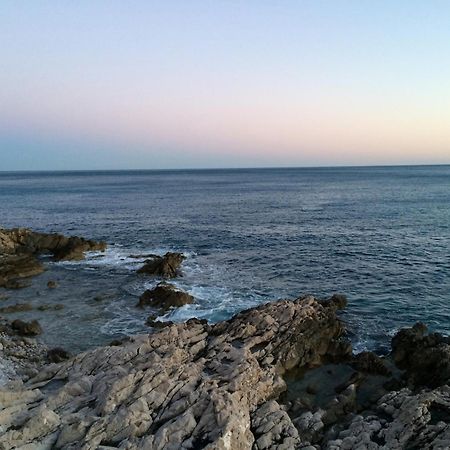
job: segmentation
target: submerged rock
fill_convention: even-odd
[[[32,255],[16,255],[4,254],[2,255],[0,250],[0,287],[11,289],[15,289],[28,286],[19,281],[19,279],[35,276],[41,273],[45,270],[43,265]]]
[[[0,308],[0,313],[4,314],[9,313],[11,313],[29,311],[33,309],[33,306],[29,303],[17,303],[17,304],[5,306]]]
[[[41,304],[43,305],[39,305],[36,309],[40,311],[55,311],[64,309],[64,304]]]
[[[150,290],[146,290],[140,297],[137,306],[140,307],[149,306],[163,310],[167,310],[173,307],[179,307],[188,304],[192,304],[194,301],[194,297],[170,284],[164,282],[158,284],[156,287]]]
[[[57,282],[53,280],[49,280],[47,283],[47,287],[50,289],[53,289],[57,287],[58,285],[58,283]]]
[[[145,261],[145,263],[137,272],[141,274],[151,275],[166,278],[173,278],[181,274],[180,269],[181,264],[185,258],[184,254],[173,252],[168,252],[163,256],[159,256],[155,255],[151,258]]]

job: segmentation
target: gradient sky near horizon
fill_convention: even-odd
[[[346,165],[450,163],[450,1],[397,0],[225,1],[43,1],[1,0],[0,5],[0,170],[106,169]]]

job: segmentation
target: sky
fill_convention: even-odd
[[[0,1],[0,170],[152,169],[171,168],[315,166],[450,163],[450,1],[388,0],[271,1],[261,0],[118,1],[80,0],[76,1],[4,0]]]

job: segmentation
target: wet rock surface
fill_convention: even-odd
[[[155,288],[145,291],[140,297],[137,306],[143,308],[141,307],[149,306],[163,310],[167,310],[174,307],[180,307],[187,304],[192,304],[194,300],[193,296],[183,291],[168,283],[163,282],[158,284]]]
[[[174,278],[181,275],[180,267],[185,257],[183,254],[175,252],[169,252],[162,256],[154,255],[149,259],[145,263],[137,272],[140,274],[155,276],[165,278]]]

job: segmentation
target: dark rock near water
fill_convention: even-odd
[[[58,347],[48,350],[48,351],[46,356],[48,361],[51,363],[59,363],[68,359],[70,359],[71,355],[70,353],[62,348]]]
[[[356,370],[367,373],[386,376],[390,376],[391,372],[387,366],[384,359],[372,352],[361,352],[354,357],[351,364]]]
[[[0,229],[0,287],[13,288],[18,288],[25,287],[20,279],[34,276],[44,272],[44,267],[40,261],[36,258],[39,254],[51,253],[56,260],[74,260],[83,259],[85,251],[103,251],[107,248],[105,242],[98,242],[78,237],[67,237],[60,234],[39,233],[25,228],[17,228],[9,230]]]
[[[35,276],[43,272],[45,267],[33,256],[29,255],[2,254],[0,249],[0,287],[12,289],[16,289],[27,286],[18,279]]]
[[[167,310],[173,307],[179,307],[184,305],[193,303],[194,299],[191,295],[181,290],[170,284],[164,282],[158,284],[156,287],[150,290],[146,290],[140,297],[137,306],[140,307],[149,306],[163,310]]]
[[[75,236],[67,237],[63,235],[55,233],[42,233],[23,228],[9,229],[11,230],[0,229],[0,254],[14,254],[37,255],[45,253],[51,253],[56,260],[74,260],[83,259],[85,251],[104,251],[107,243],[90,240]]]
[[[146,324],[151,327],[156,329],[160,329],[174,324],[173,323],[172,321],[162,321],[158,320],[157,316],[153,315],[152,315],[147,318]]]
[[[403,329],[398,332],[392,340],[392,356],[395,363],[400,369],[406,370],[405,377],[409,385],[413,387],[426,386],[433,388],[438,387],[450,382],[450,339],[437,333],[428,333],[427,327],[422,323],[418,323],[411,328]]]
[[[324,302],[331,306],[332,306],[338,310],[344,309],[347,305],[348,303],[347,298],[345,295],[341,294],[333,294],[329,299]]]
[[[160,277],[165,278],[173,278],[177,276],[181,275],[180,267],[185,257],[183,254],[174,252],[169,252],[162,256],[158,256],[156,255],[146,261],[145,263],[137,272],[141,274],[151,275]]]
[[[15,330],[19,335],[24,336],[34,336],[38,335],[42,333],[42,328],[37,320],[33,320],[29,322],[23,321],[16,318],[11,325],[13,330]]]
[[[58,283],[57,282],[53,280],[49,280],[47,283],[47,287],[50,289],[53,289],[57,287],[58,285]]]

